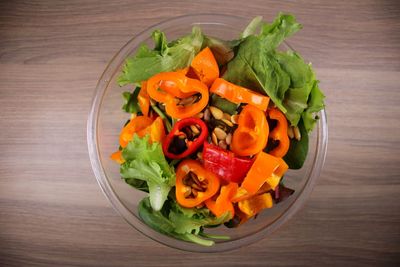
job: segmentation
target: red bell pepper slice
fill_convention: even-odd
[[[244,178],[249,170],[253,163],[252,159],[241,157],[236,156],[233,152],[226,150],[212,144],[205,142],[203,148],[203,154],[202,156],[205,168],[210,171],[218,175],[222,179],[229,182],[241,183]]]
[[[207,126],[201,119],[197,118],[189,117],[191,118],[186,118],[181,120],[177,122],[169,133],[166,137],[162,145],[163,151],[165,156],[171,159],[179,159],[184,158],[192,154],[197,151],[204,142],[208,134],[208,130]],[[192,140],[188,140],[186,146],[186,150],[181,153],[177,154],[171,152],[171,146],[175,138],[180,135],[185,127],[189,127],[192,125],[196,125],[200,127],[200,134]]]

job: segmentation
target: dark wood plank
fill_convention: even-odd
[[[181,0],[159,1],[44,1],[0,1],[0,150],[0,266],[219,266],[223,265],[240,266],[310,266],[395,266],[400,264],[400,152],[400,93],[398,89],[400,82],[400,5],[398,1],[361,0],[349,1],[200,1],[190,2]],[[291,39],[291,44],[313,63],[326,94],[330,136],[326,165],[308,203],[291,221],[268,238],[246,248],[224,253],[199,255],[170,249],[145,237],[132,228],[119,217],[102,194],[91,171],[86,146],[86,120],[92,96],[98,78],[113,54],[135,34],[147,26],[178,15],[211,12],[241,15],[249,18],[260,14],[271,20],[279,11],[293,12],[304,25],[303,32]]]

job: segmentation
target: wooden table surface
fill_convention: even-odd
[[[400,266],[400,260],[400,2],[392,0],[284,1],[186,1],[182,0],[156,1],[137,0],[99,1],[36,1],[2,0],[0,7],[0,266],[272,266]],[[149,25],[180,15],[212,12],[238,15],[251,18],[257,14],[271,20],[279,11],[293,12],[304,26],[302,32],[290,40],[291,44],[313,63],[326,95],[329,129],[329,145],[325,167],[307,204],[290,222],[266,239],[239,250],[216,254],[201,254],[187,253],[169,248],[152,241],[129,226],[113,209],[100,190],[90,166],[86,142],[86,120],[95,86],[108,61],[133,35]]]

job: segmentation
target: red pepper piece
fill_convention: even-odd
[[[229,182],[241,183],[244,178],[249,170],[253,163],[252,159],[235,156],[233,152],[226,150],[212,144],[205,142],[203,148],[203,154],[202,156],[205,168],[210,171],[218,175],[222,179]]]
[[[191,118],[186,118],[181,120],[177,122],[169,133],[166,137],[162,145],[164,154],[167,157],[171,159],[179,159],[184,158],[192,154],[197,151],[204,142],[208,134],[208,129],[205,123],[201,119],[197,118]],[[187,149],[183,152],[179,154],[177,154],[170,152],[170,147],[176,137],[183,134],[181,130],[186,127],[190,127],[192,125],[196,125],[200,127],[200,134],[193,140],[189,140],[186,145],[187,145]]]

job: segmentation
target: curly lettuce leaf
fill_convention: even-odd
[[[125,161],[120,168],[121,177],[125,179],[128,184],[132,184],[140,186],[142,189],[146,189],[142,183],[138,183],[136,180],[146,181],[149,193],[150,201],[152,208],[157,211],[161,209],[165,201],[167,200],[169,192],[175,183],[175,175],[173,169],[168,164],[162,152],[161,144],[155,142],[152,144],[148,144],[148,137],[140,138],[135,134],[133,140],[128,143],[127,147],[122,150],[122,155]]]
[[[165,34],[157,30],[153,32],[152,37],[155,45],[154,49],[150,49],[146,44],[142,44],[137,51],[135,55],[127,59],[124,66],[121,74],[118,79],[118,84],[122,86],[130,83],[134,84],[138,84],[156,74],[161,72],[172,71],[189,66],[193,58],[200,50],[202,46],[204,37],[200,28],[195,26],[192,30],[192,33],[188,35],[169,43],[167,41]]]

